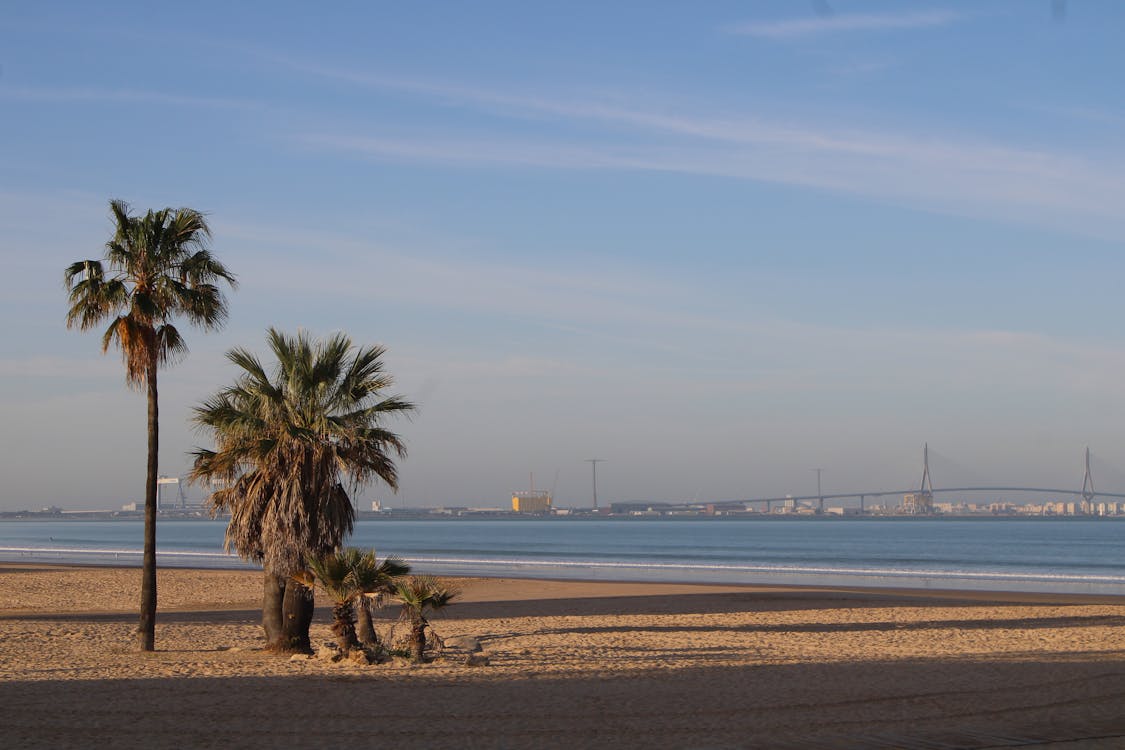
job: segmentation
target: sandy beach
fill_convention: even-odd
[[[172,569],[160,571],[157,652],[143,655],[133,649],[139,570],[0,564],[0,734],[8,747],[221,747],[308,746],[625,748],[850,747],[856,748],[1125,747],[1125,602],[1118,599],[1049,595],[847,590],[485,579],[462,580],[463,599],[433,621],[441,636],[477,636],[491,664],[472,668],[455,652],[427,665],[333,663],[316,658],[294,661],[260,651],[260,577],[254,572]],[[331,641],[326,597],[319,595],[313,642]],[[380,627],[388,628],[396,613],[388,608]]]

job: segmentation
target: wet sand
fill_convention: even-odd
[[[852,747],[856,748],[1125,747],[1125,601],[1109,597],[481,579],[462,580],[463,599],[433,620],[440,635],[479,637],[491,665],[471,668],[453,655],[423,666],[292,661],[260,651],[260,573],[172,569],[160,571],[156,653],[134,651],[139,570],[0,564],[0,735],[8,747],[259,747],[272,746],[582,748]],[[313,643],[331,640],[326,596],[319,594]],[[389,608],[378,627],[388,629],[396,613]]]

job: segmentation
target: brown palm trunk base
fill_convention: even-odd
[[[333,609],[333,632],[337,635],[339,648],[346,653],[360,649],[361,645],[357,637],[354,619],[353,601],[337,602]]]
[[[263,601],[262,624],[268,648],[275,649],[279,647],[283,633],[283,604],[287,578],[266,570],[263,576]]]
[[[374,628],[370,610],[365,597],[361,597],[354,602],[356,620],[357,635],[361,643],[366,647],[378,653],[382,649],[382,645]]]
[[[314,614],[314,602],[312,589],[291,579],[286,582],[282,606],[282,633],[275,650],[282,652],[312,653],[309,631]]]
[[[425,640],[425,622],[412,624],[411,635],[412,659],[415,662],[420,663],[424,661]]]

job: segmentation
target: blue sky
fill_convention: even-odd
[[[602,500],[723,499],[816,491],[812,467],[823,467],[825,492],[899,487],[917,480],[922,442],[949,459],[947,485],[962,471],[1004,483],[1080,485],[1085,444],[1108,466],[1125,465],[1125,341],[1120,290],[1125,264],[1125,108],[1119,35],[1125,11],[1118,3],[1071,0],[1058,18],[1051,2],[907,3],[574,3],[292,4],[92,5],[56,3],[8,9],[0,25],[0,243],[10,284],[0,303],[6,325],[0,371],[4,486],[0,507],[112,507],[141,497],[144,462],[144,399],[125,388],[118,357],[99,355],[97,336],[65,330],[62,269],[73,260],[99,256],[110,231],[107,201],[122,198],[139,208],[186,205],[208,212],[218,253],[240,279],[227,328],[216,334],[188,333],[189,360],[162,374],[162,472],[183,474],[190,448],[208,441],[186,425],[191,406],[235,376],[222,353],[234,345],[262,349],[265,327],[347,332],[359,343],[383,343],[400,391],[422,406],[415,421],[398,425],[411,446],[398,497],[373,486],[364,495],[400,505],[499,505],[534,474],[565,505],[589,504],[589,457],[598,457]]]

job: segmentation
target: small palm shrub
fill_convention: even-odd
[[[380,561],[376,557],[374,550],[369,550],[354,558],[351,569],[352,580],[359,592],[354,600],[353,605],[356,618],[357,635],[362,644],[377,653],[382,651],[382,645],[372,622],[372,610],[383,606],[388,596],[394,593],[396,581],[410,573],[410,566],[396,556],[389,556]]]
[[[306,561],[311,578],[300,582],[306,583],[316,580],[333,600],[333,629],[340,647],[346,654],[362,647],[359,635],[363,635],[367,645],[378,647],[378,639],[371,624],[368,599],[381,597],[392,591],[397,578],[409,572],[409,566],[393,556],[379,562],[374,551],[348,548],[319,558],[310,558]],[[357,624],[361,626],[357,635]]]
[[[396,581],[394,597],[401,604],[402,610],[399,620],[408,623],[410,629],[408,642],[412,661],[420,663],[425,660],[426,640],[426,632],[428,628],[432,631],[427,614],[446,607],[461,593],[459,589],[442,582],[431,576],[411,576]]]

